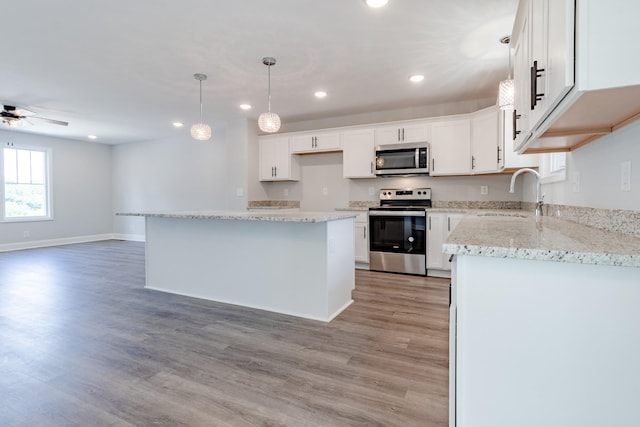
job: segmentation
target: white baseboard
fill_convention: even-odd
[[[91,242],[117,239],[119,240],[144,241],[144,235],[131,235],[108,233],[107,234],[91,235],[62,238],[43,240],[19,242],[3,244],[0,244],[0,252],[4,252],[45,247]]]
[[[112,238],[115,239],[119,240],[132,241],[141,242],[145,242],[145,235],[143,234],[130,234],[114,233]]]

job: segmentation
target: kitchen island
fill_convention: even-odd
[[[619,426],[636,424],[640,414],[637,404],[640,391],[640,239],[549,217],[538,218],[520,213],[499,214],[484,213],[466,215],[444,245],[444,252],[454,255],[452,270],[452,296],[450,318],[450,425],[482,427],[519,426]]]
[[[327,322],[331,320],[352,303],[351,294],[355,283],[353,226],[355,214],[331,212],[258,212],[202,211],[195,212],[122,213],[116,215],[145,216],[146,288],[260,309]]]

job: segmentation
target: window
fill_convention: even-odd
[[[45,148],[21,147],[14,147],[13,143],[8,143],[2,150],[2,221],[9,221],[51,219],[50,186],[50,170],[49,166],[50,156],[50,150]]]
[[[566,180],[567,156],[566,152],[557,152],[559,153],[542,154],[539,171],[541,175],[541,182],[546,183],[557,182]]]

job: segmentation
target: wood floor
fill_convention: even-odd
[[[329,324],[144,289],[144,244],[133,242],[111,241],[0,253],[0,426],[442,426],[447,425],[448,373],[448,280],[361,271],[356,271],[355,303]]]

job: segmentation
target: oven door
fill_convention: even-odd
[[[413,274],[426,275],[426,210],[369,210],[370,237],[370,269],[374,270]]]

